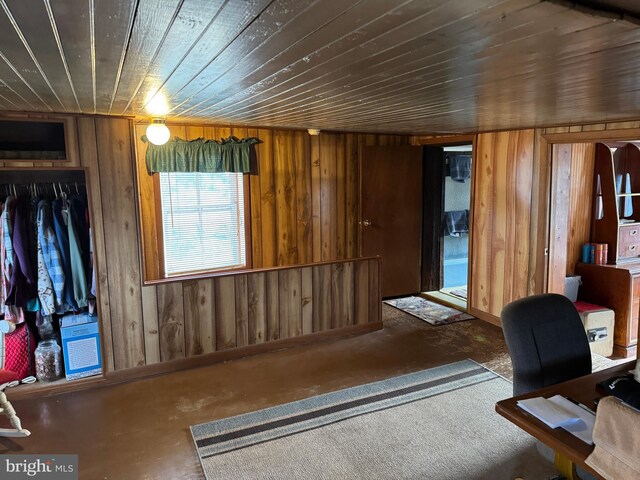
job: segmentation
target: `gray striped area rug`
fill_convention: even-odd
[[[345,419],[407,403],[496,378],[497,375],[474,362],[467,360],[381,381],[317,396],[302,400],[250,413],[192,426],[191,431],[201,460],[226,452],[337,422]]]
[[[511,395],[511,383],[471,360],[455,363],[338,391],[250,413],[192,426],[191,432],[207,479],[286,479],[391,478],[492,479],[521,477],[535,479],[554,472],[553,468],[544,464],[537,455],[533,439],[494,413],[495,402]],[[526,477],[532,470],[536,476]],[[499,474],[493,469],[498,464]]]

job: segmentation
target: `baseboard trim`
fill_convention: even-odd
[[[473,307],[468,307],[468,313],[479,319],[491,324],[492,324],[501,328],[501,323],[500,318],[489,313],[485,312]]]
[[[293,347],[304,346],[321,342],[346,338],[382,329],[384,324],[380,321],[339,328],[290,338],[225,350],[138,367],[105,373],[101,376],[96,376],[69,382],[61,380],[48,384],[39,382],[29,385],[23,385],[8,389],[7,394],[11,401],[38,397],[49,396],[128,382],[141,379],[188,369],[203,367],[241,358]]]
[[[619,345],[614,343],[613,352],[611,358],[629,358],[637,356],[637,345],[627,347]]]

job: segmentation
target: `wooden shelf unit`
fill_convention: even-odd
[[[608,245],[608,254],[607,263],[614,264],[636,260],[640,259],[640,144],[626,142],[607,144],[597,142],[595,152],[594,199],[594,214],[592,222],[592,242],[597,243],[604,243]],[[633,211],[630,219],[635,221],[625,221],[623,202],[630,197]],[[624,192],[627,173],[630,178],[630,192]],[[599,209],[602,213],[601,218],[597,218]]]

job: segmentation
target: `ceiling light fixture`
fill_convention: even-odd
[[[166,143],[170,138],[170,133],[169,129],[166,125],[164,119],[154,118],[146,130],[146,136],[150,142],[156,145],[162,145]]]
[[[309,128],[308,130],[308,134],[312,136],[316,136],[320,134],[320,130],[318,129]]]

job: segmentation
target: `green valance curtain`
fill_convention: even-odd
[[[250,171],[251,146],[259,142],[258,138],[249,138],[239,139],[233,136],[220,141],[199,139],[188,141],[177,138],[162,145],[155,145],[149,142],[146,153],[146,164],[149,175],[158,172],[185,172],[218,173],[224,172],[239,173],[245,173]],[[141,139],[147,143],[146,135]]]

